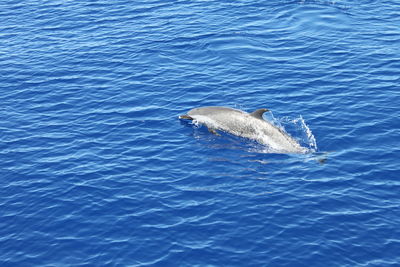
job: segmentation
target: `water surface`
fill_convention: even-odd
[[[400,261],[399,135],[400,99],[400,15],[397,1],[366,1],[359,3],[348,1],[148,1],[6,1],[0,4],[0,157],[0,262],[2,266],[107,266],[396,266]],[[302,119],[312,132],[319,153],[304,155],[269,154],[255,149],[252,143],[228,136],[216,137],[205,130],[180,123],[178,116],[195,107],[208,105],[229,106],[250,112],[261,107],[270,108],[275,119],[300,140],[305,139],[295,122]],[[324,164],[318,163],[321,155],[327,156]]]

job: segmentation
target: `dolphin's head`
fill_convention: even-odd
[[[200,108],[195,108],[190,110],[187,114],[179,116],[179,119],[183,119],[192,120],[194,119],[193,116],[200,115],[206,116],[218,111],[218,107],[198,107]]]
[[[212,112],[211,111],[209,107],[199,107],[201,108],[196,108],[192,109],[187,113],[189,116],[202,115],[208,115]]]

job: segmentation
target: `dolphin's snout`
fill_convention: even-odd
[[[185,114],[186,115],[181,115],[177,118],[181,119],[192,120],[194,119],[190,116]]]

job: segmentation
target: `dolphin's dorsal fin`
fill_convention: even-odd
[[[260,108],[262,109],[258,109],[251,113],[249,114],[252,116],[259,119],[263,119],[262,115],[266,112],[269,111],[269,110],[265,108]]]

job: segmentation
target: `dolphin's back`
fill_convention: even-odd
[[[193,109],[188,112],[188,115],[192,116],[199,115],[210,116],[220,114],[225,114],[225,115],[229,113],[246,114],[248,114],[246,112],[236,109],[226,107],[212,106],[207,106],[209,107],[205,107],[195,108]]]

